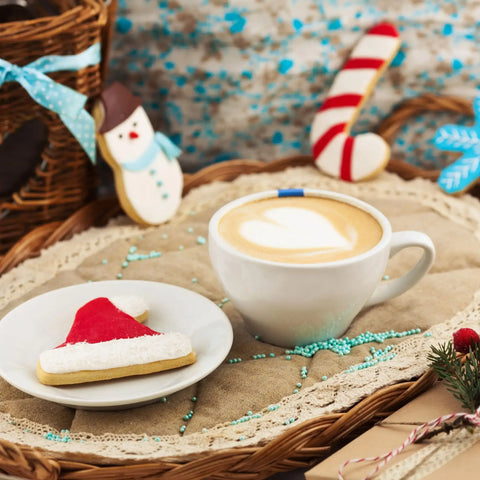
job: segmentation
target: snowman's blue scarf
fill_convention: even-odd
[[[161,151],[166,155],[169,161],[171,161],[176,158],[181,154],[181,150],[166,136],[159,132],[155,132],[154,137],[148,148],[144,152],[142,155],[130,162],[122,164],[122,167],[129,171],[136,172],[140,171],[148,167],[155,159]]]

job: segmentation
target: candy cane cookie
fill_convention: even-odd
[[[378,79],[391,62],[400,46],[399,34],[393,24],[381,23],[371,28],[355,47],[348,60],[335,78],[326,98],[315,115],[312,125],[310,139],[315,163],[320,170],[326,174],[349,182],[369,179],[382,171],[389,160],[390,150],[388,144],[379,136],[370,132],[357,135],[354,137],[350,135],[350,130],[360,111]]]

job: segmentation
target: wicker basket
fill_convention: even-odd
[[[405,123],[412,118],[427,112],[446,112],[464,115],[473,116],[473,110],[471,101],[459,97],[451,96],[441,96],[430,94],[425,95],[409,99],[401,103],[377,128],[377,133],[385,139],[387,143],[391,144],[396,134]],[[439,177],[440,170],[425,170],[397,159],[391,159],[388,165],[387,169],[399,175],[403,178],[408,180],[417,177],[435,180]]]
[[[53,245],[57,241],[69,238],[74,234],[92,226],[102,225],[114,215],[120,213],[121,209],[115,197],[101,199],[78,211],[65,221],[47,224],[32,231],[12,247],[8,253],[0,257],[0,275],[17,265],[26,259],[38,255],[43,248]],[[472,102],[458,97],[427,94],[402,102],[378,127],[376,132],[390,144],[401,127],[410,119],[425,112],[448,112],[473,116]],[[197,186],[215,181],[229,181],[242,174],[280,171],[288,167],[301,166],[313,164],[313,158],[307,154],[279,159],[267,164],[256,160],[233,160],[212,165],[204,168],[197,173],[184,175],[184,194]],[[391,158],[386,170],[397,174],[405,180],[409,180],[418,177],[434,181],[439,177],[440,170],[425,170],[398,159]]]
[[[333,449],[343,444],[378,420],[384,418],[431,386],[435,380],[435,376],[431,370],[418,379],[399,383],[382,389],[358,403],[346,412],[325,415],[302,423],[265,445],[224,450],[191,461],[175,460],[117,465],[98,465],[95,458],[82,462],[72,462],[46,455],[39,450],[0,440],[0,471],[25,478],[37,479],[94,480],[98,478],[116,480],[138,478],[165,480],[190,480],[213,479],[260,480],[276,472],[310,467],[331,453]],[[122,211],[115,197],[110,197],[97,200],[79,210],[64,222],[53,222],[36,228],[15,245],[0,261],[0,275],[27,258],[35,255],[42,249],[94,225],[101,225]],[[313,164],[310,155],[280,159],[270,163],[248,160],[234,160],[211,166],[191,175],[185,175],[185,193],[197,186],[214,181],[230,181],[241,174],[280,171],[288,167]]]
[[[7,82],[0,89],[0,143],[5,134],[14,132],[27,121],[33,119],[39,119],[48,129],[48,141],[34,172],[20,190],[15,192],[8,198],[0,198],[0,253],[5,252],[11,245],[34,227],[55,220],[63,220],[92,199],[96,183],[94,170],[89,159],[78,143],[56,114],[35,103],[21,85],[15,82]],[[59,9],[59,15],[23,21],[0,24],[0,57],[16,65],[22,66],[44,55],[67,55],[80,53],[95,43],[102,41],[103,63],[76,71],[59,71],[51,74],[52,79],[91,98],[96,96],[101,90],[102,74],[105,69],[110,34],[108,21],[117,2],[110,3],[110,13],[102,0],[54,0],[54,4]]]
[[[34,479],[94,480],[99,478],[116,480],[136,478],[145,478],[163,480],[191,480],[212,479],[261,480],[276,472],[310,467],[377,421],[385,417],[430,387],[436,380],[435,374],[430,370],[417,379],[382,388],[345,412],[326,415],[303,422],[266,445],[224,450],[188,462],[172,459],[168,461],[104,466],[97,463],[95,458],[81,463],[51,457],[38,450],[0,440],[0,469],[9,474]],[[28,258],[36,255],[44,248],[52,245],[92,226],[102,225],[122,211],[115,197],[107,197],[93,202],[79,210],[63,222],[53,222],[34,229],[13,247],[0,261],[0,275]],[[288,167],[310,165],[314,160],[309,156],[296,156],[265,163],[253,160],[233,160],[207,167],[196,173],[184,175],[184,194],[197,186],[215,181],[230,181],[242,174],[280,171]],[[464,114],[472,114],[471,106],[467,101],[450,97],[434,97],[429,95],[404,102],[388,119],[379,126],[378,133],[390,142],[400,127],[411,117],[425,111],[448,111]],[[397,173],[405,179],[420,177],[435,180],[438,176],[439,171],[427,171],[398,160],[392,160],[388,167],[389,171]]]

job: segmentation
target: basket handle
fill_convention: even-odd
[[[426,94],[421,96],[409,99],[402,102],[393,110],[391,114],[380,123],[377,128],[376,133],[384,139],[387,143],[391,145],[394,138],[400,128],[411,118],[427,112],[448,112],[465,115],[473,116],[473,110],[471,101],[460,97],[452,96],[445,96],[430,94]],[[424,170],[401,160],[391,158],[386,170],[396,173],[406,180],[410,179],[420,177],[432,180],[436,180],[440,174],[440,170]]]

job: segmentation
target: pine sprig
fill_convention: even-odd
[[[457,400],[461,401],[463,407],[473,412],[480,406],[480,343],[476,343],[472,340],[468,354],[459,356],[456,352],[452,341],[440,345],[431,347],[432,352],[427,357],[430,365],[441,379],[445,382],[448,391],[452,393]]]

